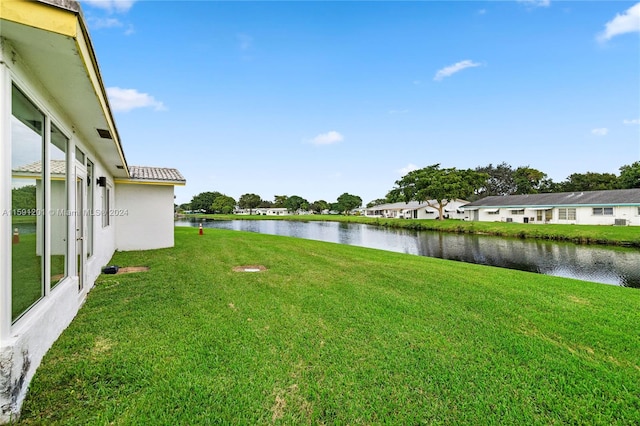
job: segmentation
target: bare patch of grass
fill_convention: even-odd
[[[233,271],[236,272],[262,272],[267,270],[266,266],[260,265],[245,265],[243,266],[237,266],[233,267]]]
[[[149,271],[150,268],[147,266],[134,266],[130,267],[125,267],[119,268],[117,274],[124,274],[140,272],[145,272]]]

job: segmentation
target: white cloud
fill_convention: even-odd
[[[606,128],[596,128],[591,131],[591,132],[593,135],[600,136],[606,136],[608,133],[608,129]]]
[[[626,125],[636,125],[640,124],[640,119],[626,119],[622,122]]]
[[[115,18],[88,18],[92,28],[96,29],[107,28],[123,27],[123,23],[119,20]]]
[[[549,7],[552,1],[548,0],[518,0],[519,3],[522,3],[528,5],[526,6],[535,7]]]
[[[482,65],[471,60],[464,60],[438,70],[434,78],[435,81],[441,81],[443,78],[448,77],[464,69],[472,67],[477,67]]]
[[[417,170],[420,168],[414,164],[411,163],[406,166],[402,168],[397,170],[398,173],[403,176],[407,174],[412,171]]]
[[[96,30],[110,28],[121,28],[125,27],[125,24],[117,18],[99,18],[91,17],[87,19],[92,29]],[[131,24],[126,24],[123,34],[127,36],[135,33],[134,26]]]
[[[251,48],[253,42],[253,38],[249,35],[240,33],[242,34],[236,34],[236,38],[239,44],[240,49],[243,50],[247,50]]]
[[[109,12],[113,12],[124,13],[129,11],[133,5],[137,0],[82,0],[82,3],[101,9],[105,10]]]
[[[637,3],[622,14],[617,14],[615,18],[605,24],[605,30],[596,36],[601,43],[609,40],[615,36],[627,33],[640,32],[640,3]]]
[[[476,12],[480,15],[483,15],[487,13],[486,9],[481,9]]]
[[[317,136],[310,140],[310,143],[317,145],[329,145],[334,144],[340,142],[344,140],[344,136],[338,132],[333,130],[326,133],[317,135]]]
[[[139,92],[135,89],[124,89],[117,87],[107,88],[107,92],[112,109],[116,112],[127,112],[133,109],[151,107],[158,111],[166,109],[163,103],[157,100],[152,96],[148,94]]]

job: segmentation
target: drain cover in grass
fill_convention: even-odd
[[[260,272],[265,271],[268,269],[262,265],[245,265],[243,266],[237,266],[233,268],[233,271],[238,272]]]
[[[135,266],[131,267],[122,267],[118,269],[117,274],[121,274],[137,272],[144,272],[149,271],[150,268],[146,266]]]

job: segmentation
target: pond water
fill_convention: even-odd
[[[640,288],[640,249],[582,245],[536,240],[528,240],[487,236],[393,229],[363,224],[312,221],[308,222],[273,220],[215,220],[181,219],[176,221],[176,226],[187,226],[198,227],[201,222],[204,228],[216,228],[295,237],[385,250],[520,270],[607,284]]]

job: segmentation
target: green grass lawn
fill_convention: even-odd
[[[36,234],[21,234],[17,244],[12,244],[11,248],[12,252],[12,320],[16,319],[38,300],[42,297],[43,291],[42,268],[42,257],[36,253],[43,250],[36,249],[38,243]],[[53,255],[49,257],[51,274],[50,283],[52,288],[59,283],[59,280],[64,276],[65,268],[65,256],[61,255]]]
[[[176,228],[176,248],[149,251],[116,253],[111,263],[121,266],[150,266],[150,272],[102,276],[75,320],[47,354],[30,387],[20,424],[114,424],[118,425],[273,424],[470,424],[532,425],[537,424],[639,424],[640,411],[640,290],[370,249],[277,236],[209,229],[200,237],[196,228]],[[238,265],[265,265],[265,272],[233,272]]]
[[[42,257],[37,255],[37,247],[36,234],[21,235],[18,244],[12,244],[12,319],[14,320],[34,303],[42,297]]]

